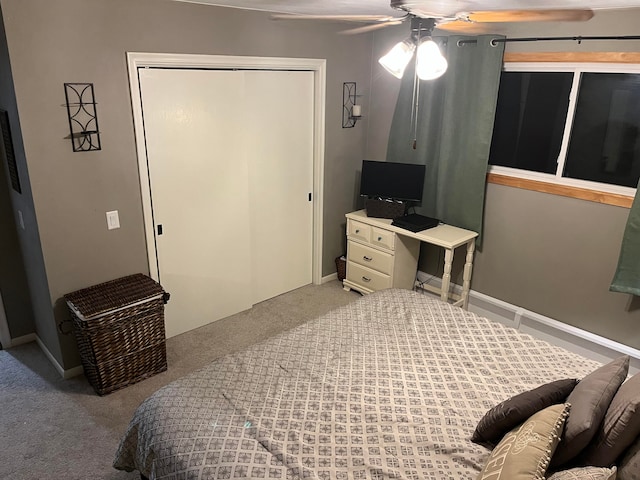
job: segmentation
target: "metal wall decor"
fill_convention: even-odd
[[[356,125],[357,120],[361,118],[361,106],[357,104],[357,98],[358,96],[356,90],[356,82],[343,82],[343,105],[342,128],[352,128]]]
[[[87,151],[94,151],[101,150],[101,146],[93,84],[91,83],[64,83],[67,110],[69,122],[70,136],[65,138],[70,138],[74,152]]]
[[[15,154],[13,144],[9,122],[8,112],[4,110],[0,110],[0,133],[2,137],[2,140],[10,178],[13,189],[19,193],[22,193]]]

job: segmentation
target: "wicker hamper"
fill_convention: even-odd
[[[76,291],[64,296],[71,314],[75,333],[85,374],[92,386],[99,395],[103,395],[137,382],[167,369],[164,316],[164,305],[168,299],[168,295],[158,283],[143,274],[135,274]]]
[[[341,256],[336,258],[335,260],[338,280],[341,281],[345,280],[346,276],[346,257],[347,256],[343,255]]]

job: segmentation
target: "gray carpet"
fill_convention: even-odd
[[[14,480],[29,479],[129,479],[140,478],[137,474],[117,471],[110,466],[120,438],[138,404],[160,387],[208,363],[214,359],[292,328],[332,309],[355,300],[361,296],[355,292],[345,292],[338,280],[319,286],[311,285],[260,303],[253,308],[198,329],[167,340],[168,371],[103,397],[96,395],[83,376],[64,381],[35,343],[0,351],[0,477]]]

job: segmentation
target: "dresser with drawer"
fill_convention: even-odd
[[[347,214],[347,258],[346,277],[343,283],[345,290],[353,289],[363,293],[368,293],[388,288],[401,288],[412,289],[414,285],[420,248],[420,240],[401,235],[388,228],[388,220],[367,217],[360,212]]]

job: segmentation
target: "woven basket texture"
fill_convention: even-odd
[[[162,288],[156,281],[140,273],[105,282],[64,295],[66,301],[72,303],[84,318],[88,319],[106,312],[132,304],[165,293]]]
[[[366,212],[368,217],[393,219],[404,215],[405,210],[405,206],[403,203],[393,202],[375,199],[366,199],[365,206]]]
[[[341,256],[335,259],[338,280],[341,281],[345,280],[346,276],[346,259]]]
[[[164,291],[161,286],[151,279],[141,274],[137,274],[84,289],[65,295],[74,325],[74,331],[86,377],[97,393],[101,395],[123,388],[167,369],[164,318]]]

